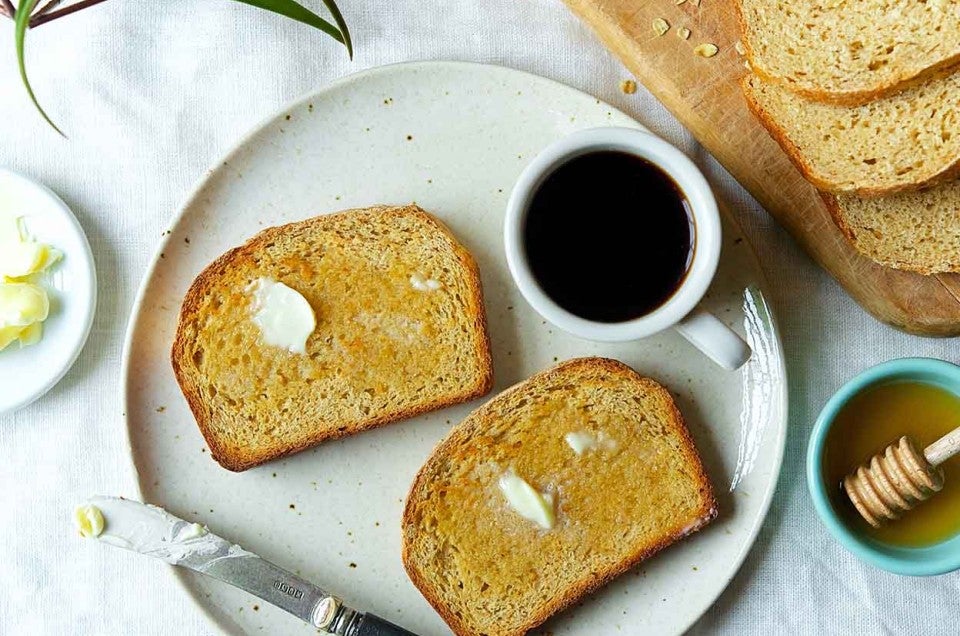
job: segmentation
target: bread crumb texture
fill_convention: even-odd
[[[669,23],[663,18],[655,18],[652,23],[652,27],[657,36],[662,36],[669,31],[670,27]]]
[[[747,50],[752,66],[766,78],[814,99],[850,105],[861,104],[898,90],[910,82],[918,81],[960,61],[960,3],[955,0],[737,0]]]
[[[911,192],[880,198],[865,199],[854,196],[825,197],[827,204],[839,225],[858,251],[875,261],[889,267],[925,274],[960,272],[960,182],[954,182],[917,192]]]
[[[492,371],[479,274],[473,259],[445,227],[416,206],[382,207],[345,211],[265,230],[244,245],[221,256],[198,276],[184,299],[171,358],[177,378],[215,459],[230,470],[241,470],[333,438],[483,395],[492,387]],[[304,296],[316,314],[317,326],[307,341],[305,356],[264,344],[251,317],[251,282],[265,276],[286,284]],[[425,294],[409,283],[414,274],[438,281],[441,287]]]
[[[812,102],[754,76],[744,78],[742,85],[752,108],[810,181],[820,188],[832,192],[876,196],[915,189],[954,177],[960,168],[960,73],[950,77],[933,80],[890,97],[856,107],[846,107]]]
[[[651,554],[709,522],[717,512],[712,490],[682,419],[669,393],[653,380],[641,377],[621,362],[598,358],[570,360],[512,387],[472,413],[439,444],[417,476],[408,497],[402,523],[404,564],[412,580],[458,635],[519,636]],[[504,471],[513,471],[538,491],[554,495],[556,522],[548,531],[510,510],[497,483]],[[564,438],[571,432],[587,432],[616,442],[577,456]]]

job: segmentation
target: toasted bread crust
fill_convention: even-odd
[[[459,242],[445,225],[418,207],[414,205],[401,207],[381,206],[349,210],[265,229],[240,246],[226,252],[201,271],[188,290],[181,307],[177,328],[171,351],[171,362],[177,381],[213,457],[224,468],[237,472],[301,451],[327,440],[339,438],[474,399],[489,393],[493,386],[493,369],[479,269],[471,254]],[[186,366],[188,338],[185,332],[188,319],[199,311],[200,303],[206,292],[222,275],[256,252],[264,245],[292,228],[307,225],[333,225],[345,217],[360,212],[376,212],[386,215],[415,215],[444,234],[449,239],[468,279],[477,313],[469,318],[478,337],[474,353],[483,372],[478,382],[459,393],[392,412],[381,413],[343,427],[321,430],[300,443],[278,443],[269,447],[248,449],[244,452],[224,448],[211,428],[212,414],[199,389],[198,379]]]
[[[697,520],[693,526],[672,532],[657,543],[630,555],[603,571],[593,573],[565,591],[561,596],[551,599],[533,613],[525,624],[513,632],[500,632],[497,636],[520,636],[543,623],[555,614],[569,607],[585,596],[597,590],[639,563],[686,536],[700,529],[716,518],[718,511],[713,489],[682,416],[669,392],[655,381],[643,377],[624,363],[606,358],[592,357],[572,359],[539,373],[507,389],[469,416],[488,408],[494,401],[508,399],[512,394],[530,391],[545,383],[556,374],[583,369],[628,377],[650,391],[658,393],[668,398],[677,431],[684,441],[683,449],[687,463],[695,473],[702,498],[702,505],[696,514]],[[438,444],[427,461],[417,473],[406,500],[402,524],[404,530],[413,522],[414,506],[429,492],[432,467],[437,458],[457,456],[457,447],[475,431],[459,426]],[[424,577],[411,556],[412,545],[405,531],[402,546],[402,561],[408,576],[424,597],[458,636],[483,636],[460,618],[446,605],[432,582]]]

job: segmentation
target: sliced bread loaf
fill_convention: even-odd
[[[955,181],[921,191],[868,199],[846,195],[835,196],[824,194],[823,198],[839,226],[857,250],[873,260],[885,266],[926,274],[946,272],[960,272],[960,182]]]
[[[466,417],[436,448],[418,474],[408,496],[402,522],[403,562],[413,582],[458,636],[519,636],[647,557],[705,525],[716,516],[716,505],[710,484],[677,407],[666,389],[614,359],[589,358],[567,361],[509,389]]]
[[[814,100],[847,105],[861,104],[895,92],[934,75],[960,61],[960,1],[946,0],[737,0],[745,49],[752,68],[766,79]]]
[[[911,190],[952,178],[960,172],[960,73],[946,78],[934,80],[887,98],[856,107],[835,106],[808,101],[781,87],[752,76],[743,77],[741,84],[751,108],[808,179],[820,189],[832,192],[876,196]]]
[[[492,371],[479,272],[473,258],[445,227],[417,206],[381,207],[348,211],[264,230],[247,243],[224,254],[200,273],[184,298],[171,358],[176,377],[215,459],[229,470],[242,470],[318,443],[483,395],[492,388]],[[268,344],[254,319],[254,283],[265,278],[281,282],[304,297],[315,314],[316,326],[306,339],[304,354]]]

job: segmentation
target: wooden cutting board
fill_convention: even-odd
[[[626,66],[788,231],[808,253],[835,278],[866,309],[880,320],[911,333],[938,336],[960,335],[960,274],[923,276],[880,266],[858,253],[844,238],[817,194],[748,110],[736,80],[747,70],[735,47],[740,35],[735,10],[730,0],[702,0],[699,7],[691,0],[676,4],[674,0],[564,0],[574,12],[587,22]],[[701,58],[692,52],[701,42],[717,44],[720,53],[711,58]],[[656,18],[666,19],[671,29],[659,37],[652,26]],[[692,30],[686,42],[677,35],[681,26]]]

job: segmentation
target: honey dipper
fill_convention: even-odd
[[[900,515],[929,498],[943,488],[943,474],[938,466],[960,451],[960,427],[923,449],[922,455],[912,440],[905,436],[887,447],[883,453],[876,455],[843,480],[843,487],[851,501],[864,519],[874,527],[878,527],[886,521],[898,519]]]

